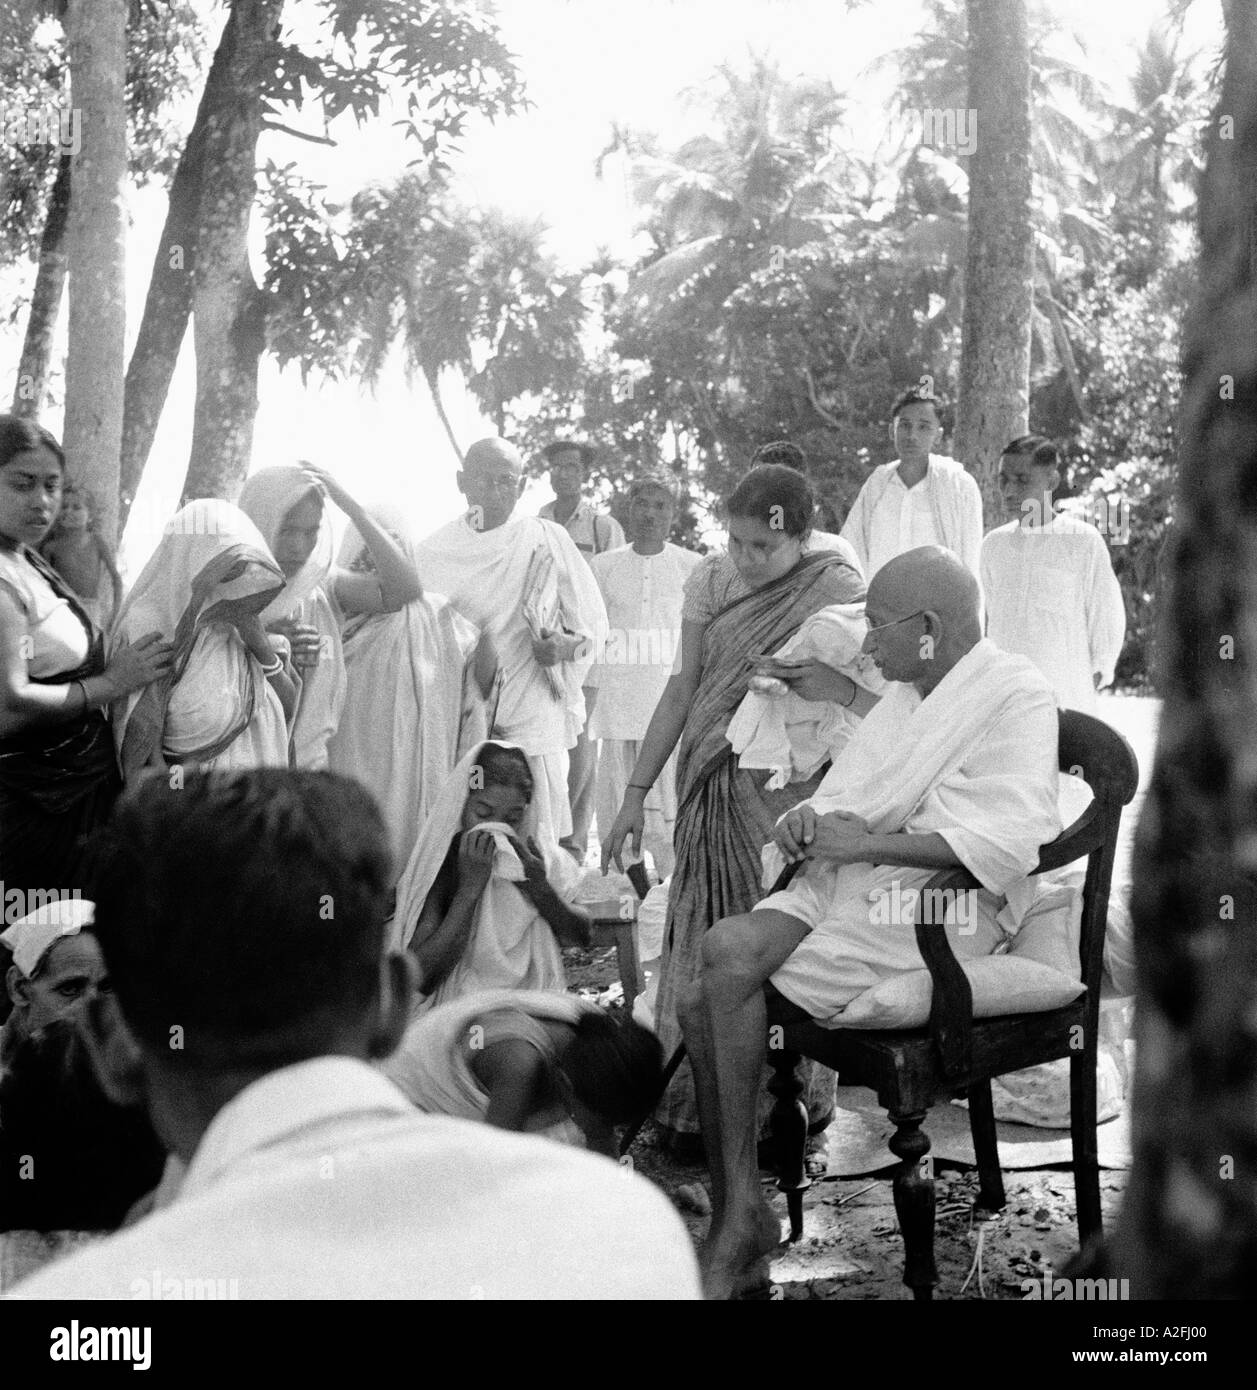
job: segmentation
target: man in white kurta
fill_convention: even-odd
[[[932,452],[942,433],[936,400],[929,394],[916,390],[903,393],[894,405],[891,433],[899,458],[877,468],[862,486],[840,533],[854,547],[864,573],[870,581],[888,560],[918,546],[935,545],[949,548],[977,576],[979,568],[983,523],[981,492],[975,480],[958,461]]]
[[[457,478],[470,507],[465,514],[418,543],[414,552],[424,585],[443,594],[458,611],[490,635],[498,654],[500,686],[492,734],[521,746],[533,767],[539,837],[556,843],[571,831],[567,789],[567,750],[574,745],[585,718],[582,684],[606,631],[605,609],[593,576],[567,532],[551,522],[513,513],[524,483],[521,456],[505,439],[489,438],[472,445]]]
[[[729,1297],[780,1237],[776,1220],[762,1203],[755,1159],[756,1082],[763,1064],[768,1017],[764,986],[770,982],[785,1007],[840,1027],[842,1009],[863,990],[896,973],[922,968],[914,927],[918,890],[936,870],[964,865],[978,878],[983,890],[951,905],[944,928],[959,958],[990,954],[1018,926],[1034,892],[1027,875],[1060,827],[1057,805],[1058,720],[1052,691],[1027,659],[1003,653],[981,635],[977,581],[949,550],[918,548],[889,562],[869,584],[866,649],[892,686],[836,758],[815,796],[779,820],[764,877],[769,882],[787,861],[802,864],[789,886],[763,900],[751,913],[718,922],[704,940],[702,973],[680,1010],[696,1080],[704,1138],[713,1171],[713,1223],[703,1257],[710,1294]]]
[[[985,536],[981,557],[981,577],[987,608],[987,633],[998,647],[1028,656],[1052,685],[1062,707],[1095,714],[1097,690],[1112,683],[1125,635],[1125,606],[1104,539],[1093,525],[1054,507],[1051,494],[1060,481],[1056,450],[1049,442],[1028,435],[1041,446],[1003,455],[1000,466],[1000,490],[1006,514],[1014,519]]]
[[[586,682],[597,690],[590,725],[590,738],[599,741],[597,819],[600,833],[614,822],[651,718],[671,674],[680,639],[683,584],[702,557],[667,541],[676,507],[676,483],[661,470],[635,479],[629,490],[629,521],[633,544],[594,557],[591,564],[608,612],[608,640]],[[676,817],[675,751],[646,797],[642,848],[649,850],[661,879],[672,872],[674,857],[672,841]]]

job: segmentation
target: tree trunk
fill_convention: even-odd
[[[38,269],[30,306],[12,405],[12,413],[23,418],[38,419],[45,400],[54,342],[67,273],[67,232],[71,193],[71,156],[62,154],[51,193],[40,244]]]
[[[197,386],[191,454],[183,498],[235,497],[248,469],[257,404],[258,365],[265,342],[265,302],[248,265],[248,231],[256,190],[256,149],[262,126],[261,78],[267,58],[266,49],[283,9],[283,0],[237,0],[233,12],[238,28],[228,76],[235,96],[229,108],[211,114],[206,129],[205,171],[199,206],[199,243],[192,283],[193,330],[197,364]]]
[[[976,139],[968,170],[969,202],[958,412],[955,453],[981,484],[988,524],[999,520],[995,479],[1001,448],[1026,430],[1028,416],[1034,245],[1031,212],[1030,64],[1025,0],[967,0],[969,108],[976,113]]]
[[[120,489],[123,520],[140,483],[170,386],[192,308],[192,281],[198,246],[198,213],[205,167],[206,135],[211,119],[228,111],[238,98],[232,83],[238,25],[234,7],[228,16],[206,80],[194,122],[170,188],[167,217],[155,255],[143,313],[127,371]]]
[[[81,149],[73,157],[73,193],[69,217],[69,326],[64,443],[69,470],[96,493],[100,533],[112,541],[116,536],[125,361],[125,197],[127,175],[125,81],[127,0],[69,0],[67,27],[72,106],[81,112]]]
[[[426,372],[422,373],[428,386],[435,410],[461,468],[463,459],[463,451],[459,444],[444,406],[439,387],[439,372]]]
[[[1202,188],[1200,291],[1186,329],[1179,488],[1169,602],[1163,617],[1163,708],[1155,769],[1137,836],[1133,900],[1137,969],[1137,1060],[1133,1104],[1134,1163],[1111,1253],[1113,1272],[1129,1279],[1132,1298],[1189,1300],[1252,1297],[1257,1291],[1257,954],[1257,559],[1257,287],[1257,17],[1252,0],[1230,0],[1226,73]]]

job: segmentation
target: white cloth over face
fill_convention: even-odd
[[[193,1297],[213,1279],[224,1297],[247,1299],[698,1299],[699,1286],[691,1242],[670,1203],[652,1184],[610,1161],[570,1147],[461,1120],[419,1114],[395,1086],[366,1063],[346,1057],[322,1057],[270,1072],[241,1091],[215,1114],[192,1159],[184,1185],[166,1208],[77,1254],[52,1264],[13,1290],[14,1298],[79,1300]]]
[[[474,993],[432,1009],[410,1024],[396,1052],[379,1064],[381,1070],[421,1111],[483,1121],[489,1098],[470,1066],[474,1052],[507,1035],[533,1040],[533,1030],[524,1027],[513,1033],[509,1028],[482,1029],[473,1039],[471,1029],[490,1015],[519,1014],[530,1020],[549,1020],[575,1025],[586,1012],[597,1012],[597,1006],[569,994],[544,991],[497,990]],[[551,1051],[540,1036],[536,1039],[540,1049],[548,1058]]]
[[[581,685],[607,630],[605,608],[591,572],[563,527],[534,517],[513,517],[501,526],[487,531],[476,530],[464,515],[419,543],[415,557],[422,581],[444,595],[468,619],[491,634],[497,651],[502,680],[493,733],[517,744],[531,757],[561,754],[574,744],[585,715]],[[549,591],[535,598],[540,609],[551,609],[564,629],[587,640],[578,658],[555,668],[562,673],[562,694],[557,694],[533,654],[532,637],[523,611],[529,574],[538,570],[537,555],[550,557],[552,567],[541,566]]]
[[[586,681],[600,692],[588,726],[591,739],[641,740],[670,677],[679,647],[684,582],[703,557],[667,542],[662,551],[653,555],[640,555],[631,545],[595,556],[590,562],[608,613],[608,637]]]
[[[342,639],[348,691],[338,726],[328,745],[329,768],[360,780],[374,794],[390,834],[395,874],[401,875],[441,788],[446,785],[458,759],[488,736],[486,708],[474,678],[474,658],[480,631],[441,595],[425,589],[424,596],[395,612],[354,616],[346,622]],[[358,530],[350,527],[340,553],[345,570],[370,572],[372,562]],[[374,506],[371,515],[389,532],[419,570],[415,546],[400,518]]]
[[[125,778],[145,766],[195,757],[202,767],[214,769],[288,765],[288,733],[281,702],[232,625],[214,618],[211,611],[220,602],[280,591],[284,578],[256,527],[236,506],[214,499],[198,499],[180,510],[168,523],[160,543],[122,605],[112,634],[111,651],[156,630],[175,646],[172,677],[133,694],[113,707],[113,727]]]
[[[264,625],[286,617],[318,630],[320,641],[318,664],[301,672],[301,688],[292,728],[293,766],[306,770],[328,767],[327,745],[338,725],[346,697],[346,671],[341,639],[341,618],[331,590],[333,550],[330,519],[320,490],[298,465],[280,465],[261,469],[246,480],[238,506],[254,521],[269,547],[274,549],[285,518],[294,506],[313,495],[324,502],[318,537],[310,557],[261,616]]]
[[[967,901],[981,917],[969,923],[950,916],[947,933],[961,956],[989,953],[1004,935],[1014,934],[1036,893],[1028,874],[1038,861],[1040,848],[1061,832],[1057,803],[1059,724],[1052,692],[1030,663],[983,640],[967,653],[924,700],[910,684],[894,684],[841,752],[810,802],[819,815],[841,810],[864,818],[872,833],[939,833],[986,891]],[[789,887],[758,904],[796,915],[813,929],[772,981],[779,990],[821,1020],[837,1014],[858,992],[899,971],[922,967],[913,927],[917,891],[934,872],[860,863],[837,865],[818,859],[801,869]],[[774,844],[765,850],[765,883],[771,883],[785,862]]]
[[[41,961],[54,944],[64,937],[77,935],[94,920],[94,903],[88,899],[70,898],[53,901],[20,918],[0,934],[0,940],[12,953],[13,963],[24,976],[29,978],[36,972]]]
[[[975,480],[959,462],[945,456],[930,454],[925,478],[909,489],[899,480],[899,460],[877,467],[863,485],[842,528],[841,535],[854,547],[865,575],[870,581],[887,561],[904,552],[923,545],[938,545],[951,549],[978,578],[983,525],[981,492]]]
[[[743,768],[774,769],[766,787],[777,790],[791,781],[806,781],[840,752],[861,722],[858,713],[835,702],[805,700],[782,684],[781,694],[748,691],[727,728],[727,737]],[[817,659],[873,693],[881,695],[887,686],[871,659],[861,651],[867,631],[863,603],[827,606],[807,620],[775,655],[783,659]]]
[[[1111,684],[1125,636],[1125,609],[1121,588],[1112,568],[1105,540],[1094,526],[1062,512],[1042,527],[1023,527],[1016,521],[993,530],[983,540],[981,579],[986,600],[988,636],[1001,648],[1030,658],[1053,687],[1062,706],[1095,715],[1097,708],[1094,674],[1099,673],[1102,685]]]
[[[550,926],[519,888],[517,879],[503,877],[503,870],[513,873],[520,865],[512,849],[509,860],[501,854],[501,841],[493,872],[477,907],[471,938],[462,958],[432,993],[425,995],[416,1013],[475,991],[487,989],[534,989],[563,991],[566,987],[561,952]],[[444,785],[399,882],[390,942],[394,949],[405,949],[413,936],[420,915],[459,829],[482,748],[476,747],[460,761]],[[540,841],[548,880],[562,898],[571,902],[582,873],[570,855]],[[531,804],[518,838],[535,837],[535,809]],[[504,836],[505,827],[485,822],[485,827]]]

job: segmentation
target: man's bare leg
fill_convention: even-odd
[[[780,1242],[780,1225],[762,1197],[757,1159],[757,1111],[767,1040],[767,1018],[763,987],[811,930],[805,923],[785,913],[770,909],[720,921],[704,937],[698,1006],[703,1025],[693,1031],[699,1049],[693,1060],[705,1144],[713,1174],[713,1219],[701,1257],[709,1297],[730,1297],[746,1270]],[[716,1103],[715,1125],[701,1107]]]

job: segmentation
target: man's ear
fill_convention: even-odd
[[[418,983],[418,966],[410,951],[392,951],[387,953],[381,965],[381,983],[377,1014],[368,1044],[369,1056],[374,1059],[382,1059],[392,1054],[400,1043],[410,1019],[410,1011]]]
[[[456,474],[456,481],[459,491],[466,496],[465,478],[465,474],[463,470],[459,470]]]
[[[6,986],[9,998],[14,1005],[19,1007],[27,1005],[29,1001],[30,980],[14,965],[10,965],[6,974]]]
[[[79,1029],[101,1087],[108,1099],[117,1105],[134,1106],[143,1104],[146,1096],[142,1052],[125,1021],[114,993],[92,993],[80,1018]]]

